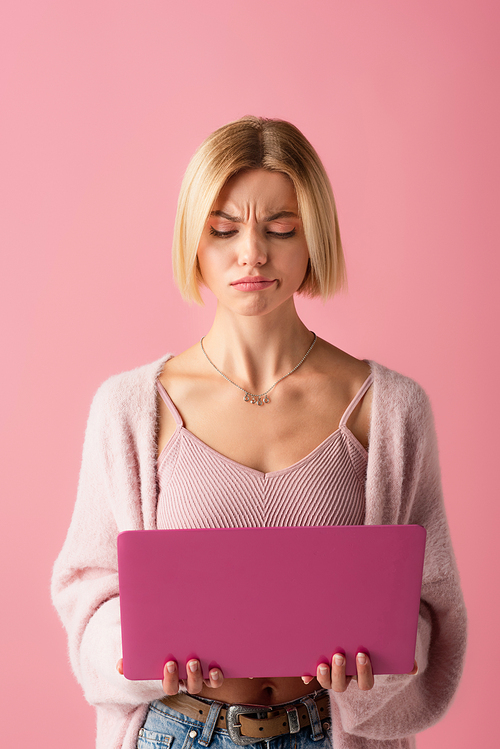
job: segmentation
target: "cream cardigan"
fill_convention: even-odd
[[[156,528],[157,404],[155,382],[168,355],[156,362],[107,379],[95,395],[87,425],[77,499],[67,538],[53,570],[52,599],[68,632],[70,662],[87,700],[97,708],[97,749],[134,749],[150,702],[163,696],[160,682],[132,682],[119,675],[115,666],[121,655],[116,539],[119,531]],[[413,735],[435,723],[445,712],[455,692],[461,674],[466,638],[466,615],[443,505],[436,441],[431,410],[425,393],[414,381],[370,361],[374,379],[366,490],[366,524],[422,524],[428,531],[417,645],[418,675],[376,676],[374,689],[362,693],[352,681],[344,694],[331,693],[334,749],[409,749],[415,745]]]

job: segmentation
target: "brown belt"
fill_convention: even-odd
[[[249,705],[231,705],[226,709],[221,707],[218,717],[216,728],[227,728],[234,742],[235,726],[237,730],[236,735],[253,739],[266,739],[289,733],[296,733],[305,727],[311,725],[306,705],[300,702],[296,702],[289,705],[281,706],[275,709],[271,706]],[[184,693],[165,697],[161,700],[164,704],[188,717],[204,723],[207,719],[211,705]],[[330,717],[330,702],[328,694],[316,697],[305,695],[315,701],[320,720]],[[249,713],[261,716],[266,712],[269,717],[249,717]],[[330,727],[326,724],[325,730]],[[237,740],[235,743],[244,743]]]

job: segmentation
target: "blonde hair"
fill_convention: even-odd
[[[198,148],[187,167],[180,190],[172,248],[174,277],[183,297],[187,300],[203,304],[199,286],[203,283],[197,260],[197,249],[209,214],[221,190],[231,177],[242,170],[260,169],[281,172],[290,178],[294,186],[310,259],[305,277],[298,291],[306,295],[327,298],[342,288],[346,283],[345,266],[334,198],[329,179],[314,148],[294,125],[282,120],[247,116],[216,129]]]

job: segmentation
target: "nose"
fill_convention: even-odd
[[[241,243],[238,249],[238,261],[241,266],[248,266],[252,267],[264,265],[267,261],[267,252],[264,240],[256,229],[252,227],[247,230],[241,238]]]

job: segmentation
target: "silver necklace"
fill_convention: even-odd
[[[209,357],[204,348],[203,343],[205,336],[201,338],[200,345],[203,353],[210,364],[224,379],[245,393],[244,401],[261,406],[271,402],[267,394],[281,381],[295,372],[303,363],[313,348],[317,339],[317,335],[313,333],[314,338],[310,346],[300,361],[293,369],[273,383],[273,385],[267,390],[260,394],[255,394],[251,393],[240,386],[224,374],[212,361]]]

